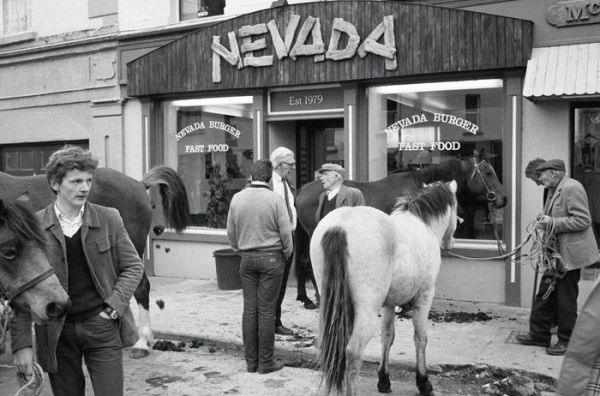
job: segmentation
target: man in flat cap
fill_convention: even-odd
[[[587,196],[583,186],[577,181],[565,175],[565,163],[558,159],[551,159],[539,165],[537,169],[540,173],[540,181],[548,191],[548,197],[544,206],[544,213],[537,227],[552,231],[556,237],[556,248],[562,258],[566,271],[550,273],[543,273],[539,290],[532,307],[530,319],[530,329],[528,335],[517,335],[517,341],[526,345],[544,346],[549,355],[564,355],[577,317],[578,284],[581,269],[598,261],[600,257],[592,228]],[[550,347],[552,322],[558,324],[558,341]]]
[[[342,206],[362,206],[366,205],[362,192],[356,188],[343,185],[345,170],[341,165],[332,163],[327,163],[322,165],[318,172],[325,191],[320,196],[317,211],[315,215],[317,223],[330,212]]]

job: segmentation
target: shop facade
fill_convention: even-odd
[[[296,4],[254,12],[198,30],[127,64],[127,95],[140,99],[149,127],[150,162],[172,165],[186,181],[193,227],[181,234],[168,232],[152,240],[153,270],[158,275],[213,277],[212,252],[227,243],[224,227],[227,198],[245,186],[250,166],[255,159],[267,158],[273,149],[283,144],[296,152],[296,186],[315,180],[315,171],[323,162],[336,162],[346,167],[349,179],[370,181],[454,159],[470,158],[491,163],[510,198],[508,205],[496,212],[495,221],[489,221],[484,206],[476,209],[475,229],[459,230],[459,252],[488,257],[497,251],[493,226],[508,250],[520,241],[521,232],[518,201],[521,163],[522,81],[532,48],[533,23],[526,20],[459,9],[391,2],[361,1]],[[440,297],[521,305],[520,264],[509,261],[468,261],[445,257],[437,288]],[[469,287],[456,287],[469,281]]]

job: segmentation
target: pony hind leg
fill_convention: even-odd
[[[134,294],[135,299],[138,304],[139,313],[138,332],[138,340],[130,352],[130,357],[136,359],[142,358],[148,356],[150,352],[149,345],[155,340],[151,329],[149,307],[149,303],[150,283],[144,270],[142,278]]]
[[[413,316],[414,336],[414,341],[416,352],[416,383],[421,395],[430,396],[434,396],[433,388],[428,378],[426,364],[426,348],[427,344],[428,316],[433,298],[433,291],[431,291],[430,296],[424,296],[418,299],[415,304]]]
[[[382,350],[382,359],[378,371],[378,376],[379,378],[377,386],[380,393],[391,393],[391,385],[389,377],[389,370],[388,366],[390,349],[395,339],[395,313],[393,307],[383,307],[382,318],[381,336]]]
[[[357,395],[357,385],[360,369],[362,365],[362,357],[366,347],[376,329],[375,325],[378,319],[377,314],[377,310],[369,310],[368,313],[358,308],[356,313],[351,337],[346,349],[346,396],[353,396]]]

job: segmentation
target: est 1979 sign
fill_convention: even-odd
[[[343,89],[340,87],[333,88],[300,90],[294,91],[272,91],[269,95],[269,114],[285,114],[303,112],[325,112],[343,110]]]

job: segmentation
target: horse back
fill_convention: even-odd
[[[368,290],[369,298],[369,304],[380,305],[383,301],[391,279],[389,275],[392,269],[392,260],[394,256],[395,248],[393,226],[388,215],[377,209],[360,205],[359,207],[344,207],[337,209],[329,214],[319,222],[312,236],[310,248],[311,259],[317,282],[321,285],[325,264],[325,256],[321,242],[326,232],[335,227],[344,231],[347,247],[346,261],[350,287],[356,293]],[[375,286],[371,291],[369,285]]]

